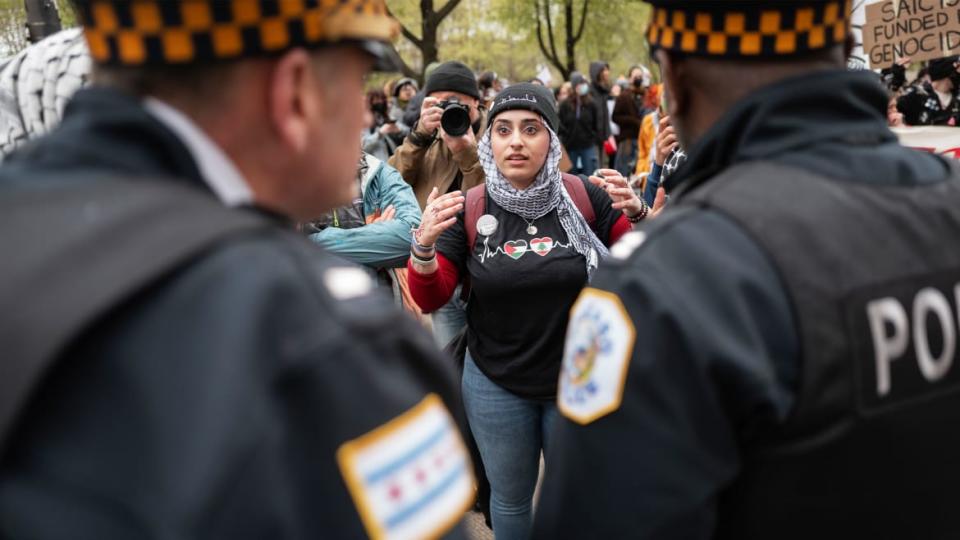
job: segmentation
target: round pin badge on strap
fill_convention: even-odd
[[[490,236],[495,233],[499,225],[497,218],[489,214],[485,214],[477,220],[476,229],[478,233],[484,236]]]

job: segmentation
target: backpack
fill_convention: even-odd
[[[0,190],[0,215],[4,215],[4,225],[0,230],[0,244],[11,258],[0,269],[0,343],[4,344],[0,366],[0,458],[33,394],[70,345],[116,308],[228,240],[276,228],[274,223],[259,214],[228,209],[210,196],[172,181],[76,179],[72,184],[54,189],[21,188]]]
[[[465,198],[464,225],[466,230],[468,250],[472,250],[475,245],[477,233],[476,224],[478,219],[485,214],[486,206],[486,196],[485,183],[468,190]],[[595,231],[596,221],[596,215],[583,180],[579,177],[568,173],[563,173],[562,178],[566,189],[574,203],[585,219],[590,229]]]

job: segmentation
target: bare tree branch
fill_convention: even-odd
[[[401,71],[405,77],[417,79],[419,78],[421,74],[415,70],[398,54],[397,57],[399,58],[400,62]]]
[[[546,20],[548,37],[549,39],[550,49],[554,58],[556,58],[559,63],[560,59],[555,46],[555,41],[550,10],[550,0],[544,0],[544,15]],[[539,13],[538,15],[538,23],[539,21]],[[537,3],[539,7],[539,1]]]
[[[400,25],[402,35],[412,43],[418,48],[422,48],[422,40],[412,33],[406,26],[399,22],[399,20],[392,12],[388,6],[386,6],[387,13],[391,17]]]
[[[446,4],[436,12],[436,20],[437,24],[449,15],[452,10],[457,7],[461,0],[448,0]]]
[[[542,53],[547,59],[552,64],[566,76],[565,71],[565,67],[561,64],[560,60],[547,49],[542,34],[542,25],[539,16],[539,5],[537,5],[536,32],[539,46]]]
[[[574,37],[574,42],[578,42],[581,38],[584,31],[585,25],[587,18],[589,0],[583,0],[583,7],[579,27]]]

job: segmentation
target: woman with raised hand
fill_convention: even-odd
[[[409,281],[413,298],[427,313],[445,304],[462,278],[469,275],[468,319],[462,385],[464,405],[492,490],[490,505],[495,536],[500,540],[528,538],[532,520],[532,498],[538,475],[540,453],[548,448],[548,428],[556,414],[555,397],[569,310],[611,244],[651,212],[615,170],[602,170],[588,181],[559,171],[561,153],[556,104],[550,90],[534,84],[518,84],[501,91],[491,108],[488,127],[477,148],[487,182],[467,193],[431,194],[420,227],[414,234]]]

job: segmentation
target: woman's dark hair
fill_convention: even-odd
[[[366,101],[368,109],[372,110],[372,106],[375,101],[378,102],[387,103],[387,97],[383,90],[378,89],[374,89],[368,91],[366,95]]]
[[[566,101],[571,101],[574,105],[587,106],[592,105],[592,97],[591,92],[588,91],[586,94],[582,95],[578,92],[577,88],[581,82],[587,82],[584,80],[572,85],[572,90],[570,98]]]
[[[486,90],[492,88],[498,77],[496,73],[491,71],[488,71],[481,74],[478,79],[478,86],[481,90],[481,93]]]
[[[591,92],[589,91],[584,95],[581,96],[578,91],[579,84],[585,83],[589,84],[589,82],[583,75],[578,72],[572,74],[570,81],[572,89],[571,96],[575,105],[587,105],[592,104]]]
[[[389,118],[389,109],[387,97],[383,90],[374,89],[368,91],[366,95],[366,101],[367,109],[373,114],[373,126],[371,126],[371,131],[383,125]],[[381,107],[374,109],[374,102],[381,104]]]

